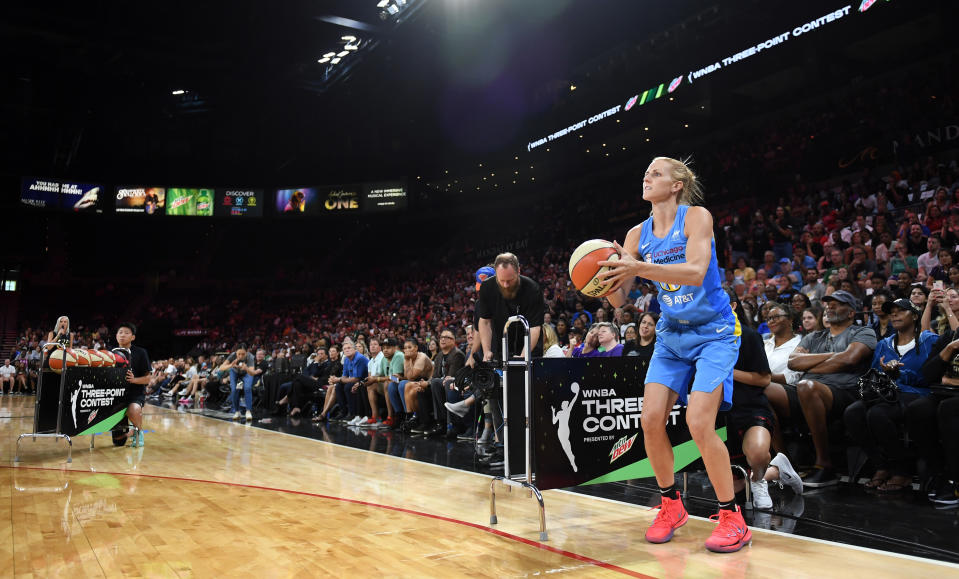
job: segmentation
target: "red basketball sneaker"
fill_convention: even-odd
[[[688,514],[680,498],[671,499],[664,496],[661,499],[660,511],[650,527],[646,531],[645,537],[648,542],[655,543],[664,543],[670,541],[676,529],[684,525],[688,520]]]
[[[736,511],[721,510],[715,515],[710,516],[710,520],[718,520],[718,525],[709,538],[704,544],[709,551],[724,553],[735,552],[751,542],[751,533],[746,524],[738,507]]]

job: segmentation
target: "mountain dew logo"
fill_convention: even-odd
[[[610,464],[628,452],[632,447],[638,434],[638,433],[628,438],[625,436],[616,442],[609,454],[610,456]]]

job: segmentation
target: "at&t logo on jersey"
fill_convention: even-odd
[[[694,293],[687,293],[674,296],[667,295],[663,295],[662,298],[663,301],[666,305],[671,307],[686,303],[690,303],[694,301]]]

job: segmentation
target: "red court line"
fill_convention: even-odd
[[[309,492],[221,481],[135,473],[122,473],[97,470],[95,474],[107,474],[111,475],[212,484],[292,494],[343,502],[395,511],[442,521],[469,527],[522,543],[534,547],[629,576],[647,579],[657,578],[586,556],[568,551],[475,523],[438,515],[411,510],[399,507]],[[43,471],[66,472],[89,475],[89,471],[43,467],[35,467],[0,465],[0,468]]]

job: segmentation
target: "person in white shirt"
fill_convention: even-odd
[[[785,401],[788,405],[788,400],[784,385],[789,384],[795,384],[800,378],[802,373],[793,371],[787,368],[789,356],[801,342],[801,336],[795,334],[793,328],[793,319],[788,306],[774,302],[767,309],[766,322],[770,329],[771,333],[764,341],[764,346],[771,374],[771,383],[764,391],[774,410],[776,406],[773,400]],[[778,415],[773,434],[773,446],[781,453],[784,449],[780,425],[780,417]]]
[[[9,385],[9,394],[13,395],[16,374],[16,370],[14,366],[11,365],[11,361],[8,357],[5,361],[4,366],[0,367],[0,395],[2,395],[6,392],[8,383]]]

